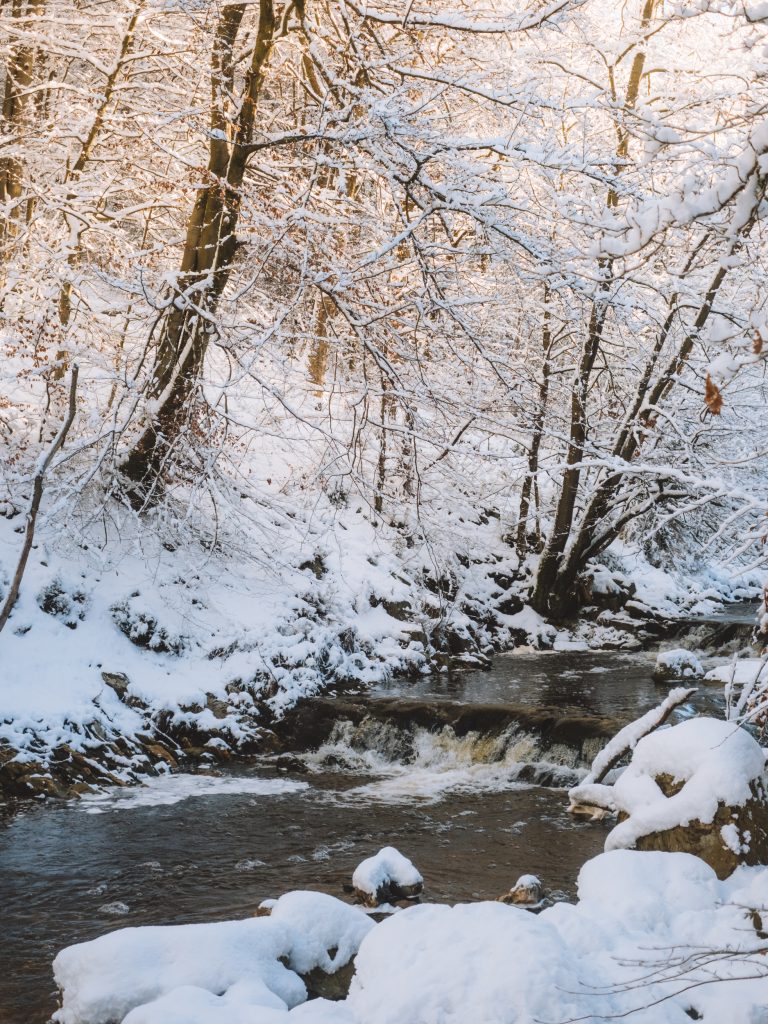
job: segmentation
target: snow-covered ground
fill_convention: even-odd
[[[178,537],[179,525],[139,518],[118,506],[69,527],[53,519],[41,525],[13,616],[0,637],[0,743],[44,774],[61,747],[97,762],[104,742],[140,736],[187,735],[188,745],[218,759],[231,750],[255,749],[269,724],[300,698],[337,682],[375,683],[395,674],[440,670],[449,654],[479,664],[494,650],[528,642],[562,649],[594,647],[630,637],[614,628],[587,621],[570,631],[554,629],[523,603],[532,565],[521,566],[506,540],[503,515],[468,520],[465,509],[445,510],[442,548],[426,532],[383,524],[363,505],[339,509],[326,499],[307,508],[297,501],[276,502],[259,510],[258,536],[245,536],[242,523],[221,524],[215,545]],[[719,599],[753,593],[759,580],[735,581],[713,568],[698,580],[664,573],[624,546],[611,557],[623,570],[597,570],[596,591],[612,589],[618,579],[636,584],[636,596],[668,615],[711,610]],[[19,552],[21,515],[0,519],[0,586],[7,585]],[[123,781],[162,764],[157,754],[113,750],[109,769]],[[125,692],[118,698],[113,677]]]
[[[399,911],[375,926],[363,912],[320,893],[290,893],[276,901],[270,917],[213,924],[125,929],[61,951],[53,967],[64,997],[57,1024],[458,1024],[532,1024],[626,1018],[639,1024],[683,1024],[693,1018],[712,1024],[764,1024],[768,1007],[765,921],[768,914],[768,868],[740,868],[723,883],[706,864],[691,855],[620,850],[598,856],[584,866],[579,876],[577,905],[556,904],[537,915],[497,902],[442,906],[425,904]],[[306,998],[306,988],[300,976],[317,967],[333,972],[357,953],[349,997],[339,1002]]]

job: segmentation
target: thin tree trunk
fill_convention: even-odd
[[[0,632],[4,628],[10,616],[19,594],[21,584],[33,542],[37,519],[44,489],[45,477],[53,459],[63,444],[76,415],[76,397],[78,377],[78,368],[76,364],[72,367],[70,383],[69,400],[67,416],[43,460],[39,463],[33,482],[33,491],[26,519],[25,535],[21,553],[9,590],[0,612]]]
[[[551,318],[548,307],[549,289],[545,283],[544,290],[544,321],[542,331],[543,359],[542,366],[542,375],[539,389],[538,404],[534,420],[528,458],[528,469],[521,492],[516,542],[517,551],[520,559],[524,558],[528,550],[528,523],[531,495],[534,491],[534,485],[538,472],[540,450],[546,416],[551,367],[550,362],[552,346]]]
[[[572,610],[573,596],[569,590],[556,589],[555,584],[562,559],[572,528],[581,474],[580,466],[587,437],[586,405],[590,378],[599,349],[607,316],[607,307],[596,302],[592,306],[588,335],[583,348],[571,398],[570,431],[565,470],[551,535],[541,556],[532,601],[533,608],[562,618]]]

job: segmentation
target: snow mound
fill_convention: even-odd
[[[744,729],[714,718],[699,717],[653,733],[640,740],[635,748],[631,763],[614,784],[612,792],[615,807],[629,816],[615,827],[606,840],[606,850],[633,846],[641,837],[698,821],[705,823],[712,822],[720,804],[736,807],[743,806],[751,797],[751,784],[764,772],[765,756],[759,744]],[[667,797],[655,780],[665,774],[675,783],[683,783],[679,791]]]
[[[126,929],[62,951],[53,966],[64,997],[57,1024],[410,1024],[531,1024],[535,1021],[596,1020],[630,1017],[635,1024],[679,1024],[691,1018],[710,1024],[756,1024],[765,1020],[767,966],[755,916],[768,917],[768,867],[742,867],[722,883],[705,863],[690,854],[618,850],[588,861],[579,875],[577,906],[558,903],[537,915],[496,902],[443,906],[421,904],[400,912],[374,927],[363,912],[319,893],[293,892],[276,901],[271,917],[204,925]],[[300,973],[314,966],[332,968],[356,952],[355,973],[348,998],[340,1002],[307,999]]]
[[[545,1012],[547,995],[555,986],[567,988],[572,979],[567,967],[569,958],[567,942],[555,927],[527,911],[497,903],[478,903],[453,906],[420,905],[388,918],[373,931],[357,956],[355,977],[348,1001],[356,1020],[368,1024],[395,1024],[437,1022],[496,1022],[550,1019]]]
[[[556,904],[537,915],[498,903],[412,907],[384,921],[366,938],[356,960],[356,974],[346,1003],[356,1024],[475,1024],[532,1024],[537,1021],[598,1020],[628,1017],[637,1024],[682,1024],[689,1010],[709,1024],[753,1024],[764,1019],[766,968],[759,953],[760,941],[745,923],[744,906],[764,906],[768,898],[768,869],[741,869],[729,882],[721,884],[708,866],[691,855],[617,850],[597,857],[583,868],[579,880],[579,905]],[[726,948],[742,955],[731,958],[690,958],[691,949]],[[753,980],[719,982],[751,974]]]
[[[53,963],[55,979],[63,993],[63,1005],[53,1019],[59,1024],[111,1024],[130,1015],[130,1024],[177,1020],[186,1024],[254,1020],[252,1012],[237,1010],[237,1003],[269,1007],[282,1012],[305,1001],[308,991],[299,975],[318,967],[330,974],[349,961],[374,923],[361,911],[323,893],[293,892],[278,899],[270,916],[218,923],[121,929],[91,941],[71,946],[60,952]],[[198,1015],[186,1014],[191,1002],[202,1010]],[[223,993],[225,1000],[211,1001]]]
[[[377,899],[384,891],[396,893],[401,892],[407,894],[409,890],[420,889],[423,883],[423,877],[410,860],[393,847],[384,847],[375,855],[361,862],[355,870],[352,881],[355,889]]]

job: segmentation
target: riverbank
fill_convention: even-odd
[[[759,579],[732,580],[712,569],[703,577],[666,574],[629,549],[610,553],[613,569],[595,566],[585,581],[585,604],[580,621],[555,628],[524,605],[535,564],[520,562],[507,542],[501,514],[488,510],[472,523],[454,515],[442,551],[416,531],[383,524],[363,511],[326,508],[309,521],[287,510],[281,521],[281,548],[269,561],[243,550],[243,535],[223,529],[215,545],[184,543],[117,508],[115,530],[100,539],[97,528],[41,537],[29,565],[20,600],[0,642],[0,791],[7,799],[73,796],[99,785],[123,785],[170,770],[224,763],[279,749],[282,717],[302,698],[345,688],[378,686],[393,678],[419,679],[488,665],[493,654],[511,649],[636,650],[655,643],[728,601],[757,595]],[[18,538],[19,516],[0,520],[0,561],[7,581]]]

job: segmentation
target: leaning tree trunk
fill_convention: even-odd
[[[208,172],[211,183],[199,191],[188,226],[175,296],[162,323],[149,389],[154,409],[151,420],[121,468],[134,485],[131,493],[143,503],[152,495],[160,479],[165,458],[188,419],[210,339],[215,329],[215,311],[228,281],[236,248],[236,230],[240,211],[241,189],[254,130],[256,110],[275,34],[276,22],[272,0],[260,0],[257,36],[245,80],[240,110],[233,123],[225,111],[226,98],[232,95],[235,63],[235,45],[247,4],[235,4],[221,8],[211,58],[211,106]]]

